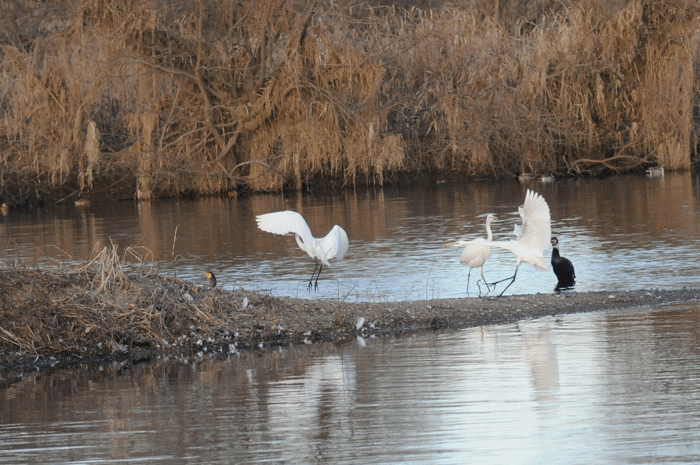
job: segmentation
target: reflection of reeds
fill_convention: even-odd
[[[635,169],[657,164],[669,170],[689,168],[696,124],[692,116],[697,55],[696,3],[686,2],[607,2],[588,0],[565,6],[560,2],[472,2],[462,9],[447,5],[431,10],[388,8],[320,1],[310,11],[306,2],[271,0],[261,7],[258,1],[222,2],[146,0],[142,2],[74,0],[64,13],[49,3],[38,3],[47,9],[28,17],[20,7],[3,10],[9,24],[25,26],[13,39],[1,39],[3,59],[0,67],[2,164],[0,187],[2,196],[16,202],[39,189],[97,190],[117,182],[142,199],[185,193],[212,194],[246,186],[256,190],[298,189],[321,178],[332,178],[342,185],[381,184],[397,171],[456,170],[471,176],[496,176],[506,173],[594,173]]]

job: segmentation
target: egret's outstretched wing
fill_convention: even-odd
[[[518,240],[521,244],[528,246],[538,251],[543,251],[550,246],[551,229],[550,209],[543,197],[528,188],[523,206],[523,223]]]
[[[308,225],[300,213],[293,211],[288,211],[275,212],[266,214],[258,215],[256,219],[259,229],[266,232],[282,235],[293,233],[300,237],[304,244],[311,244],[313,239],[311,231]]]
[[[482,244],[486,242],[485,239],[481,238],[477,238],[469,241],[462,240],[449,243],[443,245],[443,247],[457,247],[466,246],[474,244]]]
[[[341,259],[346,255],[349,247],[349,241],[345,230],[336,224],[326,236],[318,240],[321,248],[327,260],[334,258]]]

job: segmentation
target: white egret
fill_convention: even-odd
[[[319,276],[324,265],[331,266],[328,260],[333,259],[342,259],[347,253],[349,246],[348,237],[344,229],[336,224],[327,235],[320,239],[314,238],[308,225],[300,213],[290,210],[259,215],[256,218],[259,229],[274,234],[284,235],[294,233],[296,241],[300,249],[305,252],[314,260],[316,265],[310,279],[308,289],[310,290],[315,277],[314,289],[317,289]]]
[[[575,284],[575,271],[572,262],[566,258],[560,256],[559,249],[559,243],[556,237],[551,237],[551,243],[553,247],[551,259],[551,264],[554,272],[558,280],[555,290],[558,291],[562,289],[573,287]]]
[[[518,210],[523,222],[519,229],[517,227],[517,240],[501,241],[491,241],[491,246],[508,250],[515,255],[517,262],[514,276],[490,284],[493,285],[511,278],[510,283],[505,288],[500,295],[515,281],[519,267],[522,262],[530,263],[540,271],[546,271],[548,267],[544,259],[544,250],[549,247],[551,232],[550,210],[544,198],[528,188],[524,204]]]
[[[464,248],[459,261],[464,265],[469,267],[467,287],[467,295],[468,293],[471,269],[479,267],[481,270],[481,276],[485,284],[487,283],[484,276],[483,267],[486,260],[490,255],[491,251],[490,243],[492,242],[492,237],[491,222],[499,217],[489,213],[486,218],[486,227],[487,239],[480,238],[470,241],[459,241],[443,245],[443,247],[464,246]]]

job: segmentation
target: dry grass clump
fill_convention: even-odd
[[[255,304],[261,297],[251,293],[221,293],[195,287],[179,279],[142,273],[128,274],[124,271],[123,258],[118,255],[116,247],[104,248],[92,261],[81,266],[44,270],[10,267],[0,268],[0,358],[16,355],[56,355],[82,357],[112,354],[131,351],[134,347],[164,351],[171,347],[183,347],[200,342],[203,334],[220,337],[232,337],[241,318],[249,318],[241,311],[244,297]],[[131,254],[131,249],[126,249],[125,255]]]
[[[578,174],[627,170],[658,163],[668,169],[687,169],[697,153],[698,124],[691,111],[697,105],[699,40],[697,3],[685,0],[656,2],[587,0],[582,2],[538,1],[512,3],[477,1],[459,9],[446,2],[431,2],[432,9],[407,9],[362,3],[240,0],[190,1],[68,0],[60,3],[6,2],[0,6],[0,107],[0,194],[8,204],[49,192],[98,193],[146,199],[185,193],[214,194],[244,187],[256,190],[299,189],[322,178],[341,185],[382,184],[398,171],[455,170],[471,176],[500,176],[517,172],[557,171]]]
[[[690,24],[698,9],[692,5],[664,3],[653,6],[640,1],[616,2],[587,1],[560,8],[529,21],[524,17],[510,28],[474,11],[444,8],[436,14],[421,13],[413,38],[422,38],[408,52],[413,68],[397,86],[412,86],[421,99],[411,105],[418,110],[415,117],[423,134],[415,134],[427,153],[428,162],[439,168],[453,168],[475,175],[497,175],[510,172],[543,172],[594,173],[625,170],[656,163],[671,169],[688,169],[693,148],[690,138],[692,119],[690,115],[694,74],[692,64],[698,52],[689,42],[695,33]]]

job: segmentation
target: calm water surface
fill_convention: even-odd
[[[340,346],[322,344],[296,347],[259,354],[243,353],[226,360],[207,359],[159,361],[121,370],[117,365],[27,376],[22,381],[0,390],[0,463],[113,463],[126,462],[171,463],[174,459],[190,463],[473,463],[566,464],[699,463],[700,454],[700,304],[694,304],[561,316],[506,325],[388,338],[361,340]]]
[[[440,247],[445,243],[464,238],[485,237],[485,215],[491,212],[500,217],[493,225],[495,239],[510,239],[527,187],[542,193],[552,209],[552,233],[559,237],[561,252],[575,264],[578,291],[696,286],[700,270],[700,260],[692,259],[700,248],[700,190],[697,176],[686,173],[657,178],[627,176],[601,180],[561,180],[553,184],[520,184],[516,181],[453,183],[399,189],[342,191],[334,195],[312,196],[257,195],[244,198],[157,202],[136,204],[129,202],[97,204],[85,208],[63,205],[28,213],[14,213],[0,218],[0,258],[29,267],[58,260],[84,260],[114,241],[124,251],[131,247],[127,260],[144,262],[143,272],[154,269],[205,285],[203,273],[212,269],[225,289],[239,286],[292,297],[346,299],[352,301],[381,301],[465,297],[467,269],[459,264],[460,249]],[[254,215],[291,208],[303,213],[316,237],[324,236],[336,222],[346,229],[352,245],[346,258],[323,272],[318,293],[307,293],[307,283],[314,266],[310,258],[299,250],[293,237],[276,236],[257,230]],[[552,272],[540,272],[524,263],[508,294],[551,292],[557,282]],[[494,250],[485,268],[486,278],[492,281],[512,276],[516,259],[507,251]],[[478,292],[473,279],[471,292]]]
[[[542,319],[509,325],[357,341],[341,346],[319,344],[266,352],[234,354],[227,361],[208,358],[160,360],[128,368],[116,364],[26,375],[19,380],[0,379],[0,463],[173,463],[526,463],[699,463],[700,455],[700,305],[695,303]],[[485,214],[496,213],[500,219],[493,224],[496,239],[509,239],[528,186],[541,193],[551,206],[553,234],[560,238],[562,254],[575,262],[578,291],[696,287],[700,269],[700,190],[697,176],[684,174],[655,179],[633,176],[604,180],[564,180],[551,185],[498,182],[437,185],[399,189],[343,191],[334,195],[258,195],[245,198],[96,204],[84,209],[64,205],[0,217],[0,260],[27,267],[86,260],[113,241],[140,272],[158,271],[204,284],[204,270],[213,270],[225,288],[240,286],[281,295],[367,301],[386,301],[466,296],[466,269],[459,264],[459,250],[440,246],[463,237],[484,237]],[[323,273],[318,294],[305,291],[313,265],[290,238],[261,233],[255,226],[254,215],[284,209],[301,211],[318,237],[337,223],[346,228],[352,244],[348,257]],[[539,272],[525,263],[509,293],[550,293],[557,281],[551,271]],[[516,262],[508,252],[494,250],[484,272],[489,280],[510,277]]]

